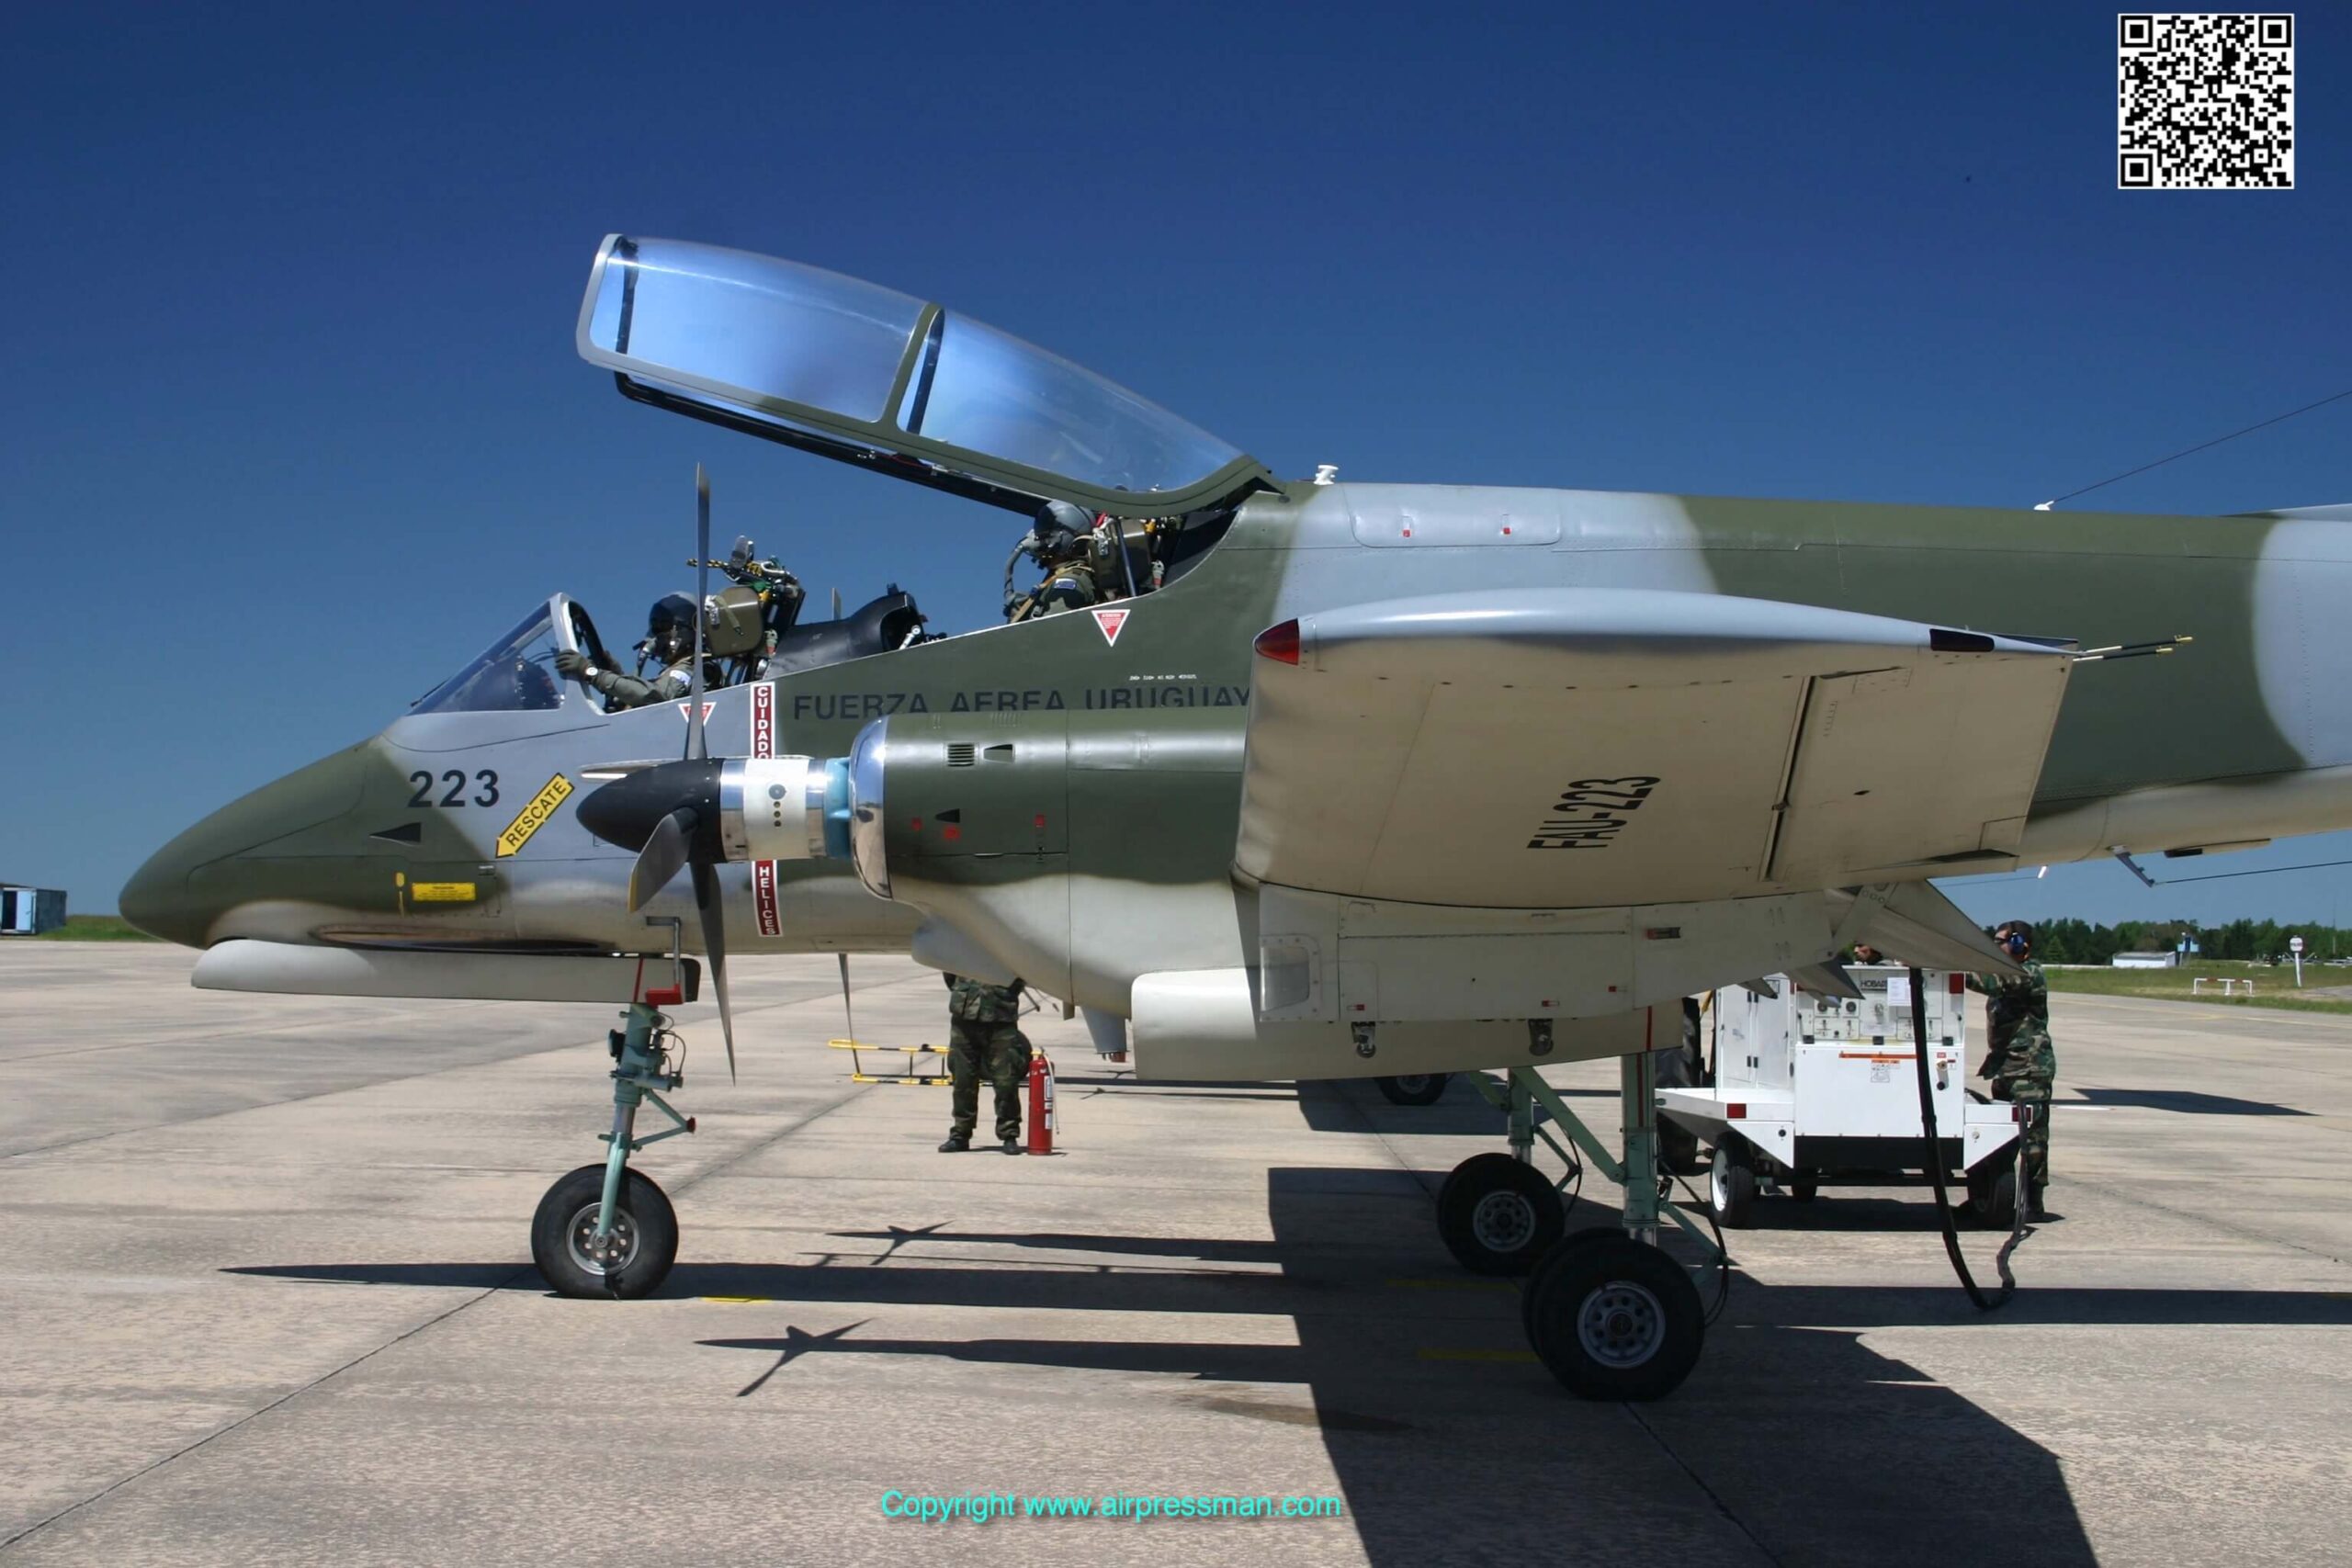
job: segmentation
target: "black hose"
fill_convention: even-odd
[[[1706,1217],[1713,1236],[1716,1251],[1718,1280],[1715,1300],[1703,1313],[1702,1325],[1710,1326],[1720,1318],[1727,1304],[1732,1280],[1732,1264],[1720,1225],[1713,1213],[1712,1204],[1702,1200],[1695,1190],[1679,1175],[1669,1174],[1668,1180],[1679,1187],[1690,1200],[1690,1207]]]
[[[2014,1292],[2016,1284],[2007,1269],[2007,1256],[2016,1244],[2016,1234],[2001,1253],[2000,1263],[2004,1282],[1997,1293],[1988,1296],[1972,1277],[1958,1240],[1954,1216],[1947,1188],[1947,1171],[1941,1151],[1932,1096],[1924,971],[1915,965],[1909,969],[1916,1068],[1925,1146],[1924,1164],[1935,1195],[1945,1247],[1954,1270],[1975,1307],[1988,1313],[2006,1303]],[[2025,1191],[2019,1187],[2015,1197],[2020,1207],[2025,1201]]]

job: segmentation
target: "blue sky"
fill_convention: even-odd
[[[573,316],[595,243],[610,230],[705,240],[792,256],[939,299],[1091,365],[1294,475],[1332,461],[1350,478],[2024,505],[2352,384],[2343,18],[2305,10],[2298,39],[2301,189],[2289,195],[2119,194],[2113,179],[2113,9],[2069,4],[1715,7],[871,6],[121,9],[51,7],[12,21],[0,177],[10,209],[7,419],[0,423],[0,570],[18,672],[0,710],[0,875],[69,887],[78,908],[102,909],[145,852],[223,800],[375,729],[555,588],[582,596],[616,630],[685,576],[693,463],[712,467],[722,537],[742,530],[854,603],[899,577],[948,628],[989,620],[1013,520],[629,405],[571,352]],[[2352,400],[2075,502],[2195,514],[2352,499]],[[2113,865],[1954,891],[1979,914],[2331,918],[2352,867],[2148,892]],[[2352,857],[2352,836],[2257,851],[2273,863]]]

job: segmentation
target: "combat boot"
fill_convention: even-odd
[[[1023,1146],[1019,1138],[1015,1136],[1003,1139],[1001,1145],[1001,1152],[1007,1155],[1018,1155],[1023,1152]]]
[[[970,1141],[967,1135],[952,1134],[938,1147],[938,1152],[946,1153],[967,1152],[970,1146]]]

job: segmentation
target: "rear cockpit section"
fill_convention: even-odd
[[[910,595],[891,583],[886,592],[838,619],[797,625],[783,634],[760,666],[760,677],[778,677],[889,651],[926,639],[923,616]]]

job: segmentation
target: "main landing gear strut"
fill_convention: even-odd
[[[661,1286],[674,1262],[678,1239],[677,1217],[666,1195],[651,1179],[628,1166],[628,1156],[663,1139],[695,1132],[695,1120],[679,1114],[662,1095],[683,1085],[677,1038],[655,1004],[677,1005],[682,990],[652,990],[628,1007],[625,1030],[610,1032],[607,1042],[614,1060],[614,1118],[605,1161],[578,1168],[559,1179],[543,1197],[532,1224],[533,1258],[545,1279],[560,1294],[578,1298],[639,1299]],[[669,1119],[671,1127],[641,1138],[635,1136],[636,1112],[647,1101]]]
[[[1690,1269],[1657,1246],[1660,1219],[1670,1220],[1697,1242],[1713,1266],[1725,1261],[1713,1237],[1659,1192],[1655,1055],[1623,1057],[1621,1082],[1623,1159],[1612,1155],[1532,1067],[1513,1067],[1500,1085],[1481,1075],[1472,1079],[1483,1095],[1508,1114],[1510,1152],[1475,1155],[1451,1173],[1437,1201],[1441,1233],[1456,1259],[1478,1273],[1524,1276],[1521,1318],[1532,1348],[1558,1381],[1571,1392],[1589,1399],[1636,1401],[1662,1398],[1687,1378],[1702,1349],[1707,1315]],[[1563,1190],[1576,1184],[1586,1164],[1624,1188],[1621,1223],[1568,1231]],[[1567,1174],[1555,1183],[1534,1167],[1532,1151],[1538,1137],[1565,1161]],[[1539,1105],[1575,1147],[1565,1146],[1533,1118]]]

